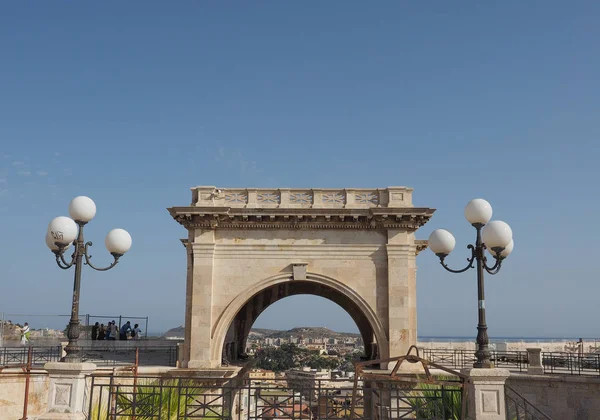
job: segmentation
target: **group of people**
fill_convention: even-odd
[[[141,330],[138,324],[135,324],[132,328],[129,320],[119,329],[114,320],[111,320],[106,326],[97,322],[91,327],[91,340],[128,340],[130,338],[134,340],[139,340],[141,337]]]

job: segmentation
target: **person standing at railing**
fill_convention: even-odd
[[[132,339],[136,340],[140,340],[141,336],[141,329],[140,329],[138,324],[135,324],[133,330],[132,328],[131,335]]]
[[[122,340],[127,340],[127,334],[132,330],[131,328],[130,321],[127,321],[126,324],[123,325],[120,330],[119,339]]]
[[[106,330],[104,324],[100,324],[100,326],[98,332],[97,340],[104,340],[106,336]]]
[[[91,340],[97,340],[98,336],[99,323],[97,322],[92,326],[91,331]]]
[[[30,328],[27,322],[25,322],[23,329],[22,327],[20,332],[21,334],[21,345],[25,346],[26,345],[29,343],[30,339]]]
[[[118,332],[118,329],[114,320],[110,323],[109,324],[109,334],[107,337],[107,339],[112,340],[116,340]]]

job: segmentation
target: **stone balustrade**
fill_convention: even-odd
[[[412,188],[402,187],[390,187],[383,189],[294,189],[290,188],[280,189],[267,189],[217,188],[213,186],[200,186],[192,188],[193,197],[192,206],[201,207],[228,207],[251,208],[361,208],[412,207]]]

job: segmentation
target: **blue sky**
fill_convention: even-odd
[[[512,1],[491,3],[357,2],[149,2],[5,3],[0,6],[0,211],[2,226],[0,262],[0,310],[6,313],[63,314],[69,312],[73,273],[57,269],[43,239],[50,218],[66,214],[71,197],[87,194],[97,202],[98,211],[85,236],[95,242],[93,256],[98,264],[110,262],[103,244],[107,230],[121,226],[132,233],[133,247],[116,269],[103,274],[84,270],[81,304],[83,313],[150,316],[150,330],[159,331],[183,323],[186,255],[178,240],[186,232],[170,218],[165,208],[190,203],[190,186],[253,187],[383,187],[403,184],[415,188],[414,204],[438,209],[433,219],[417,233],[422,239],[439,226],[453,231],[459,244],[448,262],[462,266],[474,231],[463,218],[463,205],[476,196],[492,202],[496,216],[513,226],[516,248],[500,274],[486,281],[489,333],[493,336],[599,336],[596,305],[600,289],[597,270],[600,109],[599,3],[595,2]],[[419,335],[472,335],[476,334],[476,274],[447,274],[429,251],[418,256],[418,308]],[[305,323],[350,331],[356,328],[342,310],[318,298],[296,297],[278,303],[262,315],[256,326],[286,328]],[[33,327],[46,321],[29,316]]]

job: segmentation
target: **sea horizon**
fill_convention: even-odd
[[[543,337],[515,336],[498,336],[494,337],[489,337],[489,342],[552,342],[573,341],[577,341],[581,338],[584,342],[588,341],[600,341],[600,338],[596,337],[585,337],[565,336]],[[473,336],[418,336],[417,341],[422,343],[425,342],[456,342],[475,341],[477,337]]]

